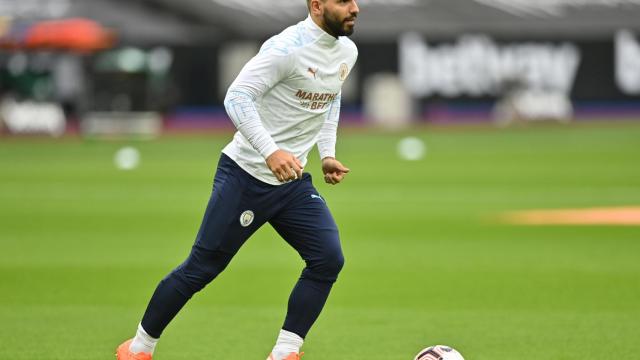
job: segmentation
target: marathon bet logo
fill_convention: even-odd
[[[339,93],[325,93],[309,92],[299,89],[295,95],[300,102],[301,107],[313,110],[321,110],[327,108],[331,102],[335,100],[338,94]]]

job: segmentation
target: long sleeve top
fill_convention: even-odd
[[[309,17],[266,41],[257,55],[246,64],[228,90],[224,102],[227,113],[238,130],[223,152],[254,177],[266,183],[276,185],[281,184],[267,167],[265,159],[278,149],[293,153],[305,166],[309,151],[317,144],[321,158],[335,157],[336,132],[340,113],[341,87],[355,64],[358,53],[355,44],[346,37],[335,38],[324,31]]]

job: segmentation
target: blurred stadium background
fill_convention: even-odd
[[[360,0],[361,14],[354,37],[361,55],[346,84],[337,154],[354,171],[343,185],[332,187],[315,182],[333,210],[341,230],[348,262],[328,307],[309,337],[305,359],[411,359],[419,349],[439,342],[456,347],[469,359],[555,359],[638,358],[640,347],[640,9],[637,0]],[[219,152],[234,130],[221,105],[227,87],[264,39],[306,16],[304,0],[0,0],[0,324],[0,359],[111,359],[114,347],[133,332],[156,282],[186,256],[206,205]],[[266,355],[283,318],[287,295],[303,264],[269,227],[248,242],[226,272],[191,302],[168,329],[156,355],[159,360],[204,358],[253,359]],[[317,154],[313,154],[306,171],[319,175]]]

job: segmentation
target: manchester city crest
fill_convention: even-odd
[[[248,227],[253,221],[254,219],[254,215],[253,211],[249,210],[245,210],[241,215],[239,220],[241,225],[244,227]]]
[[[347,77],[349,73],[349,69],[347,64],[346,63],[342,63],[340,66],[339,71],[339,77],[340,81],[344,81]]]

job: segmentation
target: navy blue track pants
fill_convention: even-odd
[[[151,299],[142,320],[142,326],[150,335],[157,338],[189,299],[222,272],[246,240],[261,226],[268,222],[303,258],[306,265],[290,296],[283,329],[293,332],[304,338],[322,310],[331,289],[344,263],[337,227],[326,204],[313,186],[311,176],[305,172],[301,179],[277,186],[265,183],[251,176],[226,155],[222,153],[215,177],[213,191],[194,245],[188,258],[160,282]]]

